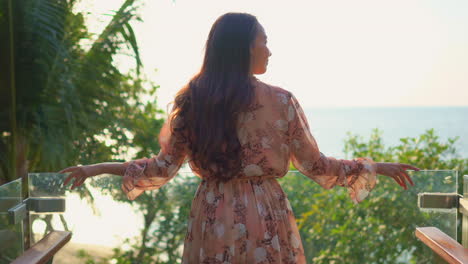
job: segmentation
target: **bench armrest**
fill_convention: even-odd
[[[53,231],[50,233],[24,252],[21,256],[14,260],[11,264],[41,264],[45,263],[53,257],[71,238],[71,232],[63,231]]]
[[[425,244],[446,261],[451,264],[468,264],[468,249],[465,248],[455,240],[443,232],[439,229],[435,227],[420,227],[416,228],[415,235]]]

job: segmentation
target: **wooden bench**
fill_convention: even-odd
[[[11,264],[42,264],[52,259],[55,254],[71,239],[71,232],[63,231],[53,231],[50,233],[24,252],[21,256],[14,260]]]
[[[416,228],[415,235],[434,252],[440,256],[444,260],[451,264],[468,264],[468,249],[465,248],[455,240],[443,232],[439,229],[435,227],[420,227]]]

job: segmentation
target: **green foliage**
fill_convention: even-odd
[[[137,40],[130,23],[140,20],[136,12],[136,0],[125,0],[115,12],[102,32],[95,35],[90,33],[85,24],[85,14],[75,11],[76,0],[28,0],[20,1],[0,0],[0,68],[9,70],[0,71],[0,144],[0,185],[31,172],[54,172],[69,166],[144,157],[157,153],[160,149],[157,136],[164,120],[155,117],[163,112],[157,108],[155,94],[158,86],[150,82],[140,73],[141,63]],[[51,190],[63,194],[71,191],[61,185],[63,181],[62,175],[52,175],[45,179],[32,176],[30,192],[49,194]],[[148,223],[146,234],[150,231],[161,200],[165,199],[162,191],[157,197],[144,197],[140,199],[143,214]],[[114,60],[120,56],[132,56],[135,66],[127,72],[120,71]],[[72,190],[92,206],[94,198],[86,186]],[[51,232],[50,218],[40,216],[36,219],[49,223],[44,233]],[[138,150],[136,157],[129,157],[127,153],[132,149]],[[112,187],[120,191],[120,179]],[[62,219],[66,230],[66,221]]]
[[[344,189],[336,188],[328,191],[322,189],[312,181],[302,175],[292,175],[281,180],[282,185],[288,195],[296,215],[307,258],[312,263],[429,263],[432,255],[413,235],[416,226],[431,225],[436,221],[439,228],[450,231],[456,223],[452,221],[447,221],[448,216],[421,212],[417,207],[417,193],[423,191],[442,191],[454,186],[455,175],[450,171],[436,173],[424,172],[411,174],[416,185],[406,192],[391,179],[380,175],[376,187],[367,199],[358,205],[353,205]],[[468,159],[462,159],[456,156],[456,139],[450,139],[446,142],[442,142],[432,129],[415,138],[403,138],[397,146],[385,147],[382,140],[382,132],[375,129],[367,142],[357,135],[349,134],[345,144],[345,153],[351,157],[369,157],[378,162],[399,162],[412,164],[423,169],[440,170],[458,170],[462,174],[468,174]]]
[[[382,140],[382,132],[375,128],[368,142],[363,142],[362,138],[356,135],[348,134],[348,138],[345,143],[344,152],[353,157],[370,157],[377,161],[394,162],[413,164],[422,169],[440,170],[447,169],[459,170],[462,173],[466,173],[468,168],[466,159],[461,159],[457,153],[456,148],[456,142],[459,138],[450,138],[445,142],[440,142],[440,138],[438,137],[433,129],[428,130],[423,134],[418,137],[414,138],[409,137],[400,139],[400,144],[392,147],[384,147]]]
[[[147,80],[139,73],[141,65],[136,37],[131,26],[131,22],[140,20],[136,13],[135,0],[126,0],[113,16],[103,31],[96,35],[89,33],[85,23],[84,14],[74,11],[75,0],[26,0],[12,2],[12,11],[13,23],[9,23],[7,1],[0,1],[0,28],[7,29],[12,25],[13,31],[6,39],[13,40],[14,46],[0,45],[0,65],[9,65],[9,59],[13,57],[13,64],[6,68],[11,71],[0,71],[0,88],[4,102],[0,106],[0,118],[9,121],[0,123],[0,183],[10,181],[30,171],[56,171],[70,165],[96,163],[102,161],[129,159],[126,153],[132,148],[137,148],[140,156],[146,156],[151,152],[157,152],[159,148],[157,140],[147,140],[151,137],[155,138],[164,120],[154,117],[163,112],[156,107],[155,96],[157,86]],[[134,57],[135,67],[128,72],[121,72],[114,63],[116,57],[129,55]],[[12,93],[16,94],[15,103],[10,100]],[[11,164],[16,164],[15,170]]]

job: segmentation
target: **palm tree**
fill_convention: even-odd
[[[88,33],[83,13],[73,11],[77,0],[0,0],[0,185],[20,177],[27,183],[27,173],[54,171],[75,164],[87,164],[124,158],[129,148],[139,147],[139,156],[147,156],[150,152],[159,151],[157,140],[144,140],[158,132],[164,120],[155,119],[155,114],[162,111],[157,109],[155,100],[141,103],[140,96],[154,96],[157,86],[149,82],[140,74],[141,62],[136,38],[130,23],[139,19],[136,13],[135,0],[125,0],[102,32],[96,36]],[[125,53],[134,58],[135,68],[125,74],[114,65],[114,58]],[[38,181],[35,185],[36,190],[59,189],[62,181]],[[92,204],[93,197],[85,187],[77,192]],[[27,195],[28,184],[23,184],[23,194]],[[66,221],[61,217],[66,230]],[[46,223],[52,220],[45,217]],[[23,225],[29,228],[30,222]],[[131,141],[128,135],[134,136]]]
[[[162,121],[154,119],[154,114],[158,111],[154,102],[144,104],[137,99],[144,93],[153,95],[157,87],[151,84],[150,91],[144,89],[145,82],[140,73],[141,62],[136,39],[130,22],[140,19],[136,16],[135,0],[126,0],[116,12],[104,30],[94,39],[85,26],[83,14],[72,12],[76,0],[26,0],[22,1],[2,0],[0,4],[0,37],[9,41],[0,41],[0,64],[2,69],[9,69],[0,71],[0,88],[2,92],[0,110],[0,184],[25,175],[29,171],[55,171],[71,164],[94,162],[121,157],[125,150],[135,145],[129,144],[128,133],[139,128],[133,124],[142,119],[150,123],[151,128],[159,128]],[[113,61],[116,56],[129,51],[135,62],[135,71],[123,74],[115,65]],[[92,41],[89,46],[81,45],[83,40]]]

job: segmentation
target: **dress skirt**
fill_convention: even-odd
[[[306,263],[300,236],[293,212],[287,197],[275,177],[251,177],[247,179],[238,179],[225,182],[203,180],[199,185],[192,203],[184,245],[183,258],[182,264],[191,264],[202,263],[206,264],[275,263],[289,264],[296,263]]]

